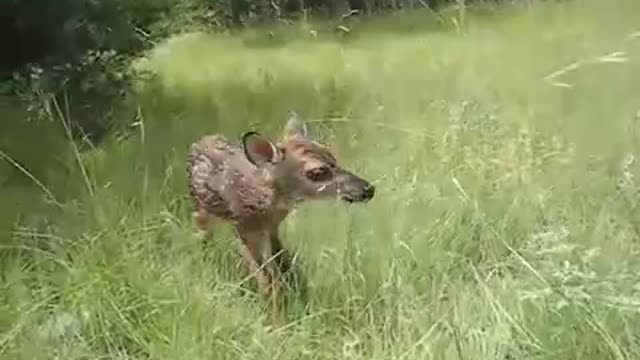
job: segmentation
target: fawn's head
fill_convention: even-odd
[[[367,202],[373,198],[375,189],[370,183],[340,166],[335,157],[328,148],[309,138],[306,126],[294,113],[290,111],[288,120],[284,128],[283,141],[275,144],[264,136],[256,132],[249,132],[243,135],[242,140],[244,151],[248,160],[263,171],[268,179],[282,196],[291,197],[298,200],[307,199],[338,198],[347,202]]]

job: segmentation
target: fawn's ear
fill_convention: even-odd
[[[284,128],[284,139],[287,139],[298,136],[299,137],[307,137],[308,133],[306,125],[299,117],[294,111],[290,110],[288,113],[288,119],[286,124]]]
[[[280,156],[280,152],[276,146],[266,137],[256,132],[247,132],[242,136],[242,140],[244,152],[247,159],[256,166],[260,167],[268,163],[276,163]]]

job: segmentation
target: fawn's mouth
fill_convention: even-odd
[[[354,197],[345,196],[341,197],[341,200],[349,204],[356,203],[366,203],[371,200],[371,198],[361,197]]]
[[[350,204],[351,203],[352,203],[356,201],[353,197],[347,196],[341,196],[340,199],[345,202]]]
[[[347,194],[340,194],[340,199],[348,203],[353,203],[357,202],[366,203],[370,201],[374,197],[375,189],[373,185],[368,185],[363,191],[357,195]]]

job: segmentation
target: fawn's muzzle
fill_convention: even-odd
[[[375,194],[375,187],[371,184],[365,180],[355,175],[348,172],[345,172],[347,176],[339,193],[342,200],[349,203],[358,202],[367,202],[373,198]]]

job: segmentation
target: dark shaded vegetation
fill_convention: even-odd
[[[135,1],[117,0],[61,0],[53,2],[48,0],[13,0],[0,3],[0,34],[6,55],[0,59],[0,93],[19,96],[29,108],[29,118],[51,117],[51,102],[65,103],[68,111],[66,115],[74,135],[97,142],[114,127],[123,125],[114,122],[112,111],[114,102],[121,103],[126,97],[130,82],[141,74],[133,74],[127,69],[131,59],[170,35],[195,29],[220,32],[258,25],[288,24],[297,19],[330,19],[339,33],[349,32],[352,18],[370,15],[419,8],[431,14],[438,8],[448,4],[477,3],[481,1],[439,0],[139,0]],[[284,40],[265,30],[264,38],[246,42],[250,46],[277,45]]]

